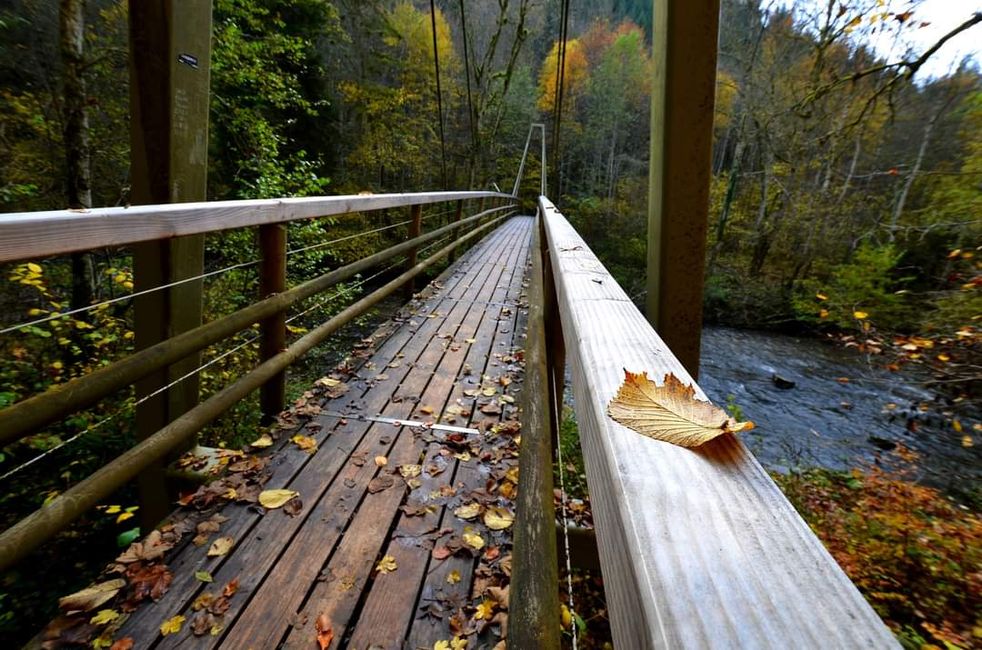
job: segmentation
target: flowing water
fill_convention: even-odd
[[[739,405],[744,418],[754,421],[758,428],[740,435],[766,468],[782,472],[797,468],[815,466],[844,470],[872,463],[888,449],[899,442],[919,453],[918,471],[920,480],[955,495],[977,494],[982,476],[982,439],[970,447],[963,446],[963,433],[955,432],[949,421],[950,405],[921,383],[929,376],[915,366],[894,373],[884,368],[883,357],[868,357],[831,342],[770,333],[707,326],[703,331],[700,385],[714,403]],[[959,414],[968,434],[979,414]],[[774,374],[795,384],[793,388],[779,388],[773,378]]]

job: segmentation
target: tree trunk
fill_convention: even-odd
[[[837,204],[841,204],[845,197],[849,188],[853,176],[854,176],[861,150],[862,134],[861,132],[857,132],[852,159],[851,160],[848,172],[844,181],[837,200]]]
[[[940,117],[952,100],[951,99],[940,103],[925,126],[920,147],[913,166],[905,181],[892,214],[889,235],[890,242],[894,240],[896,228],[903,211],[910,190],[922,165],[924,157],[929,146],[933,130]]]
[[[83,209],[92,207],[88,115],[87,117],[83,54],[84,42],[84,0],[61,0],[59,16],[60,22],[60,47],[63,70],[63,143],[66,160],[66,195],[69,208]],[[71,255],[72,263],[72,290],[71,305],[73,309],[91,305],[94,292],[93,281],[94,275],[91,254],[75,253]]]

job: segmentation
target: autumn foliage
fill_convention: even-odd
[[[911,481],[916,455],[901,447],[889,461],[901,463],[900,468],[885,469],[880,465],[847,474],[818,469],[776,477],[783,490],[852,580],[907,647],[968,648],[979,642],[978,634],[982,623],[982,519],[976,514],[952,502],[936,490]]]

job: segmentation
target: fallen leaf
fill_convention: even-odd
[[[490,600],[486,599],[477,606],[474,618],[478,620],[489,620],[492,618],[494,610],[494,602]]]
[[[228,553],[234,543],[233,537],[225,536],[216,539],[212,544],[207,552],[207,556],[211,557],[218,556],[222,556]]]
[[[317,448],[317,443],[314,437],[298,434],[292,437],[291,441],[297,445],[301,449],[309,453],[314,453]]]
[[[394,478],[388,474],[383,474],[371,480],[368,485],[368,489],[369,493],[374,494],[386,490],[394,485]]]
[[[390,555],[386,555],[377,563],[376,570],[383,575],[394,571],[397,569],[397,564],[395,558]]]
[[[131,637],[125,637],[115,641],[112,645],[109,650],[131,650],[134,646],[135,640]]]
[[[419,408],[420,412],[427,415],[430,415],[434,413],[434,411],[433,407],[426,405],[424,405]]]
[[[443,545],[434,547],[431,554],[434,559],[441,560],[445,559],[454,553],[448,546]]]
[[[320,385],[327,387],[333,387],[339,385],[341,381],[330,377],[322,377],[315,382],[315,384]]]
[[[110,623],[120,617],[120,615],[117,611],[109,609],[103,609],[98,612],[90,621],[91,624],[96,625],[104,625]]]
[[[192,611],[198,611],[209,608],[215,599],[215,594],[208,592],[204,592],[195,599],[192,604]]]
[[[454,515],[462,519],[467,520],[473,519],[479,515],[481,511],[481,505],[475,501],[471,503],[462,505],[454,510]]]
[[[285,489],[273,489],[261,492],[258,498],[261,505],[267,509],[276,509],[281,507],[300,494],[296,491]]]
[[[463,532],[462,537],[463,541],[469,546],[475,550],[479,550],[485,546],[485,541],[479,534],[471,532]]]
[[[503,530],[508,528],[513,524],[514,516],[511,512],[503,508],[492,506],[485,511],[483,518],[485,525],[492,530]]]
[[[231,598],[237,591],[239,587],[239,578],[233,578],[223,589],[222,596]]]
[[[191,623],[191,630],[193,635],[199,637],[207,633],[214,623],[214,619],[212,615],[202,612],[194,616]]]
[[[466,650],[468,644],[468,640],[459,636],[456,636],[451,639],[450,644],[450,650]]]
[[[458,570],[454,569],[454,570],[450,571],[446,579],[446,583],[453,585],[459,583],[461,580],[461,576]]]
[[[193,576],[199,581],[207,583],[213,582],[213,577],[209,572],[201,570],[203,571],[196,571]]]
[[[402,465],[399,467],[399,471],[403,478],[407,479],[419,476],[421,474],[422,468],[419,464],[411,464],[409,465]]]
[[[302,512],[303,504],[300,498],[292,498],[283,508],[283,512],[293,518]]]
[[[374,461],[377,467],[383,467],[387,465],[388,461],[386,457],[380,455],[375,457]]]
[[[163,622],[159,628],[162,635],[165,636],[180,632],[182,626],[186,616],[181,615],[177,615]]]
[[[637,374],[625,370],[625,379],[616,396],[608,406],[608,415],[621,424],[645,436],[686,447],[696,447],[724,433],[733,433],[754,428],[751,422],[739,423],[722,410],[709,402],[695,399],[694,387],[685,385],[673,374],[665,375],[664,384],[658,387],[645,373]]]
[[[267,434],[263,434],[260,438],[250,443],[250,446],[256,448],[264,448],[272,446],[274,442],[271,436]]]
[[[330,620],[327,614],[321,614],[315,622],[315,628],[317,633],[316,638],[320,650],[327,650],[333,641],[334,635],[333,629],[330,624]]]
[[[861,320],[865,319],[869,316],[866,312],[860,311],[854,311],[853,315],[855,319]]]
[[[449,641],[445,640],[437,640],[433,646],[433,650],[450,650],[450,646]]]
[[[91,611],[110,600],[126,585],[126,581],[121,578],[100,583],[65,597],[59,599],[59,607],[66,612],[81,611]]]

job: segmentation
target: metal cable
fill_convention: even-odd
[[[436,93],[438,113],[439,129],[441,145],[441,167],[442,173],[443,189],[447,189],[448,185],[447,180],[446,153],[442,99],[438,46],[436,18],[435,13],[435,0],[430,0],[430,6],[434,60],[436,83]]]
[[[0,334],[4,334],[31,326],[63,318],[84,312],[95,310],[119,302],[202,279],[232,270],[257,264],[262,260],[255,260],[241,263],[162,285],[110,299],[91,305],[51,315],[31,321],[9,326],[0,330]]]
[[[550,390],[555,410],[560,412],[554,413],[554,422],[556,434],[556,453],[560,482],[565,559],[567,578],[567,592],[571,618],[575,612],[572,579],[572,568],[569,535],[569,523],[567,507],[568,494],[566,488],[564,467],[560,434],[561,427],[560,414],[563,405],[556,393],[556,382],[551,382]],[[572,649],[576,650],[578,643],[578,631],[575,619],[571,621],[572,641]]]
[[[382,227],[367,231],[312,245],[287,251],[286,254],[287,256],[306,251],[324,247],[364,236],[381,232],[411,223],[411,220],[406,220],[391,225]]]

